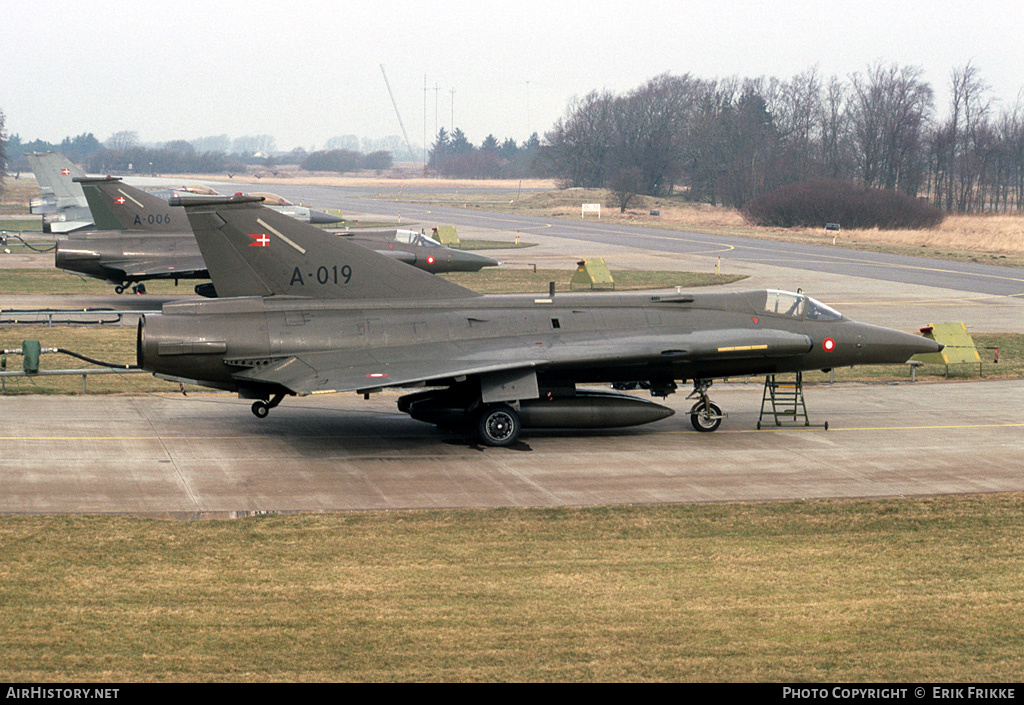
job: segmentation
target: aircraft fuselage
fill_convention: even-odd
[[[677,381],[778,373],[866,364],[903,362],[916,353],[934,351],[935,344],[919,336],[851,321],[842,317],[813,318],[814,310],[799,314],[766,311],[768,292],[763,291],[699,294],[582,294],[485,296],[465,301],[440,301],[429,306],[273,297],[172,303],[140,322],[138,349],[139,365],[158,374],[245,393],[295,393],[285,385],[268,385],[264,391],[253,370],[297,356],[307,360],[321,351],[331,350],[365,369],[365,386],[350,391],[365,391],[389,385],[389,368],[398,363],[441,359],[473,350],[473,356],[489,363],[535,359],[539,393],[568,389],[577,384],[648,380],[663,387]],[[439,378],[430,384],[445,387],[465,380]]]

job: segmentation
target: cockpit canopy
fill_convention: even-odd
[[[417,246],[436,247],[442,247],[441,243],[424,234],[410,230],[402,229],[396,230],[395,239],[399,243]]]
[[[796,318],[806,318],[810,320],[839,320],[843,315],[826,305],[802,294],[776,290],[767,290],[765,310],[768,313]]]
[[[248,194],[251,196],[259,196],[264,198],[264,205],[289,206],[293,206],[295,204],[281,196],[272,193],[264,192],[253,192]]]

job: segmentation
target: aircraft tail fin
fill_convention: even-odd
[[[77,176],[84,177],[85,173],[62,154],[55,152],[32,152],[25,155],[44,194],[48,191],[55,195],[57,208],[79,207],[83,208],[87,206],[81,187],[75,184],[72,179]]]
[[[81,184],[98,228],[114,230],[135,230],[166,233],[171,232],[190,233],[191,229],[185,217],[161,198],[121,182],[121,177],[82,177],[75,177],[74,181]]]
[[[220,297],[285,295],[320,299],[371,300],[438,300],[473,297],[479,294],[441,278],[421,271],[261,205],[262,197],[234,196],[220,199],[185,197],[172,197],[171,204],[184,207],[217,292]]]

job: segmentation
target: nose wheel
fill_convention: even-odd
[[[724,417],[719,406],[710,400],[707,392],[713,380],[694,380],[694,390],[687,398],[699,397],[699,399],[690,410],[690,418],[692,426],[699,432],[712,432],[718,429]]]
[[[699,432],[713,432],[719,427],[722,421],[723,417],[720,407],[715,403],[708,401],[707,402],[699,401],[691,408],[690,417],[692,426]]]

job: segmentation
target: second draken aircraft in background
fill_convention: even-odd
[[[55,266],[59,269],[109,281],[119,294],[133,284],[137,294],[146,292],[142,282],[157,279],[188,280],[209,278],[207,268],[183,211],[151,193],[123,184],[120,177],[75,177],[74,181],[81,185],[98,230],[72,233],[57,243]],[[376,250],[405,263],[432,273],[456,271],[477,271],[483,267],[499,265],[496,260],[478,254],[451,249],[422,234],[407,230],[359,230],[337,233],[316,228],[321,238],[347,238],[360,246]],[[197,293],[211,297],[216,295],[215,287],[209,283],[196,286]],[[216,196],[190,196],[200,200]],[[288,217],[288,210],[279,210],[280,215]]]
[[[30,213],[43,215],[43,232],[63,233],[96,228],[92,214],[81,185],[76,181],[76,177],[86,177],[85,172],[59,152],[33,152],[26,155],[42,194],[30,202]],[[269,207],[299,220],[319,225],[328,225],[344,222],[341,217],[292,203],[277,195],[260,193]],[[214,191],[205,187],[187,187],[158,189],[146,191],[167,201],[174,194],[182,192],[221,196]]]
[[[40,197],[30,201],[30,213],[42,216],[42,228],[44,232],[64,233],[93,227],[93,220],[81,186],[73,181],[74,177],[85,176],[84,172],[62,154],[54,152],[29,152],[26,157],[35,177],[41,193]]]
[[[688,415],[698,431],[715,431],[725,416],[707,394],[713,380],[726,377],[782,373],[863,364],[902,363],[915,354],[938,351],[941,345],[917,335],[851,321],[829,307],[802,294],[768,290],[721,293],[639,293],[484,295],[414,269],[341,238],[323,238],[321,231],[266,209],[254,198],[238,197],[209,201],[180,198],[217,290],[225,299],[165,303],[160,314],[146,314],[140,320],[137,339],[138,366],[167,379],[234,391],[253,401],[252,412],[262,419],[287,396],[346,391],[367,395],[388,388],[423,388],[398,399],[398,408],[414,418],[442,426],[473,428],[485,445],[506,446],[515,442],[522,428],[597,428],[636,425],[670,416],[674,410],[639,397],[579,386],[645,380],[654,396],[671,395],[680,382],[692,381],[697,400]]]

